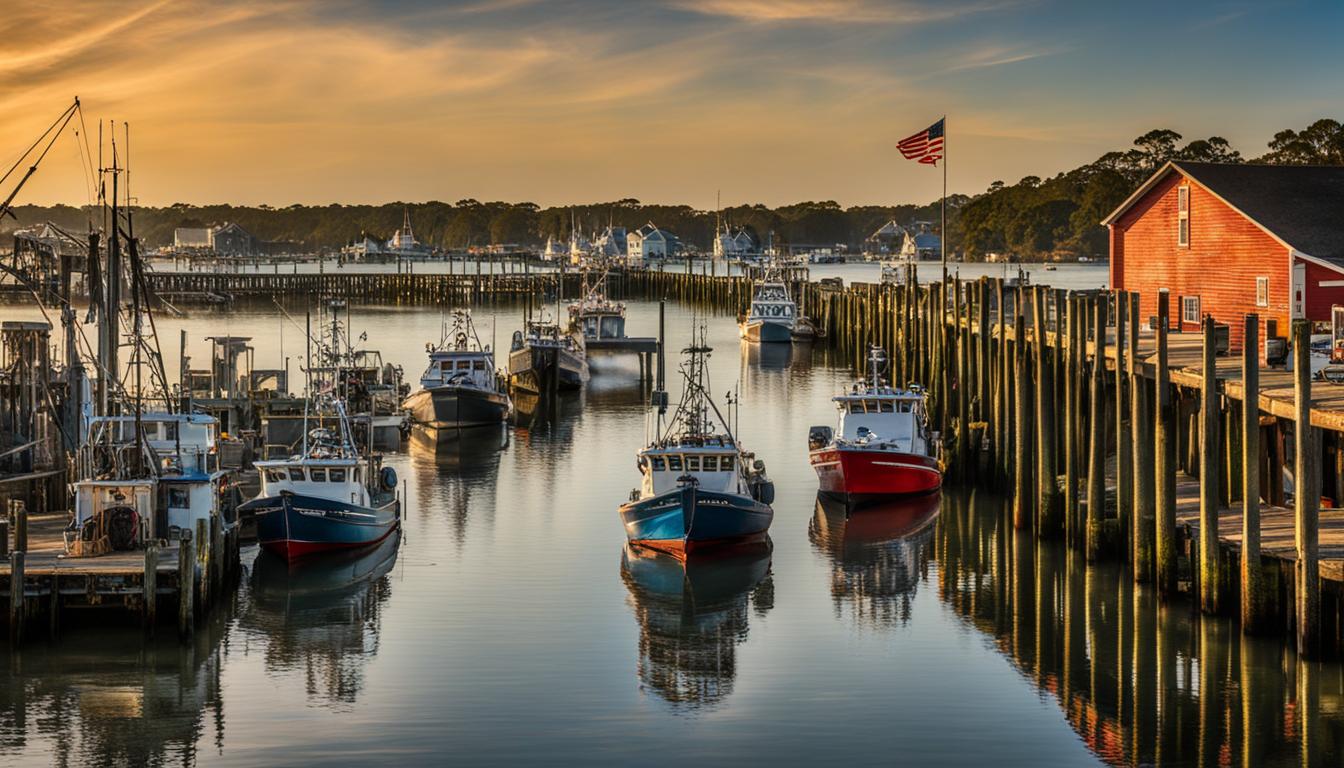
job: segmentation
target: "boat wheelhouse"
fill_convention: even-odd
[[[438,345],[428,345],[429,364],[420,381],[421,388],[406,398],[402,405],[417,425],[438,430],[497,424],[506,419],[512,407],[504,378],[496,372],[493,354],[489,347],[481,344],[467,309],[454,310],[452,329],[446,328]]]
[[[570,391],[580,389],[590,376],[582,337],[564,332],[558,324],[543,318],[527,322],[523,330],[514,332],[510,351],[508,368],[512,383],[522,390],[533,393],[545,393],[553,390]]]
[[[583,297],[580,301],[569,305],[570,329],[584,337],[585,342],[618,340],[626,338],[626,307],[624,303],[610,300],[605,293],[606,273],[604,269],[602,274],[590,284],[587,273],[584,274],[582,289]]]
[[[790,342],[797,315],[797,306],[790,296],[788,287],[783,281],[766,276],[755,288],[749,313],[740,320],[740,335],[746,340],[756,342]]]
[[[811,428],[809,435],[810,461],[818,475],[821,492],[851,498],[925,493],[941,487],[942,471],[941,450],[937,434],[930,431],[926,411],[926,394],[917,385],[906,389],[892,387],[882,380],[880,373],[886,362],[885,352],[875,346],[870,353],[870,378],[856,384],[847,392],[833,398],[839,415],[838,432],[824,426]]]

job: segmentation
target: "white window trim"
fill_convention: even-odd
[[[1179,248],[1189,248],[1191,236],[1190,227],[1190,185],[1182,185],[1177,187],[1178,197],[1177,238]],[[1182,230],[1184,234],[1184,239],[1182,239]],[[1181,227],[1184,222],[1184,231]]]
[[[1256,279],[1256,307],[1269,307],[1269,276],[1258,276]]]
[[[1196,296],[1183,296],[1181,300],[1181,317],[1183,323],[1192,324],[1199,324],[1201,321],[1201,304],[1200,297]],[[1188,310],[1193,305],[1193,318]]]

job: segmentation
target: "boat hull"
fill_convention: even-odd
[[[435,429],[445,429],[496,424],[506,419],[509,411],[508,397],[502,393],[473,387],[451,386],[442,386],[419,390],[407,398],[403,405],[411,414],[412,421],[419,425]]]
[[[322,552],[360,549],[378,544],[399,527],[400,517],[399,502],[393,501],[378,507],[365,507],[338,500],[283,492],[279,496],[264,497],[249,502],[239,510],[252,512],[256,521],[257,539],[262,547],[291,561]]]
[[[526,391],[537,393],[548,391],[546,385],[556,376],[556,387],[563,392],[580,390],[589,376],[587,363],[584,356],[569,350],[527,346],[509,353],[509,371],[515,385]]]
[[[680,556],[696,550],[753,543],[763,540],[773,519],[773,508],[748,497],[704,490],[688,485],[669,492],[622,505],[619,511],[629,542]]]
[[[941,488],[942,474],[940,463],[933,457],[890,450],[830,445],[810,452],[810,461],[818,476],[821,493],[850,498],[858,497],[897,496],[927,493]]]
[[[790,325],[782,322],[767,320],[749,320],[742,323],[740,328],[741,336],[748,341],[762,343],[786,343],[792,341],[794,331]]]

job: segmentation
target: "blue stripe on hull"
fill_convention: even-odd
[[[392,502],[381,507],[370,508],[330,499],[294,494],[283,495],[256,499],[244,505],[239,510],[255,512],[258,542],[264,547],[277,551],[291,559],[308,553],[332,549],[347,549],[373,545],[381,541],[396,528],[399,522],[399,502]]]
[[[652,545],[671,545],[676,549],[698,544],[735,542],[763,535],[772,523],[773,511],[770,507],[746,497],[685,487],[658,496],[622,505],[620,513],[629,541]]]
[[[783,343],[792,341],[792,328],[787,324],[769,320],[747,323],[745,335],[748,340],[766,343]]]

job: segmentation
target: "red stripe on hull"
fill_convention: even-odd
[[[276,554],[291,562],[307,557],[319,554],[340,551],[349,551],[373,547],[381,543],[400,526],[392,525],[387,532],[377,539],[369,542],[349,543],[317,542],[281,540],[262,542],[261,546],[267,550]]]
[[[810,460],[817,473],[821,491],[833,494],[873,496],[886,495],[909,495],[926,493],[941,488],[942,473],[937,461],[931,457],[892,451],[851,449],[824,448],[810,453]]]

